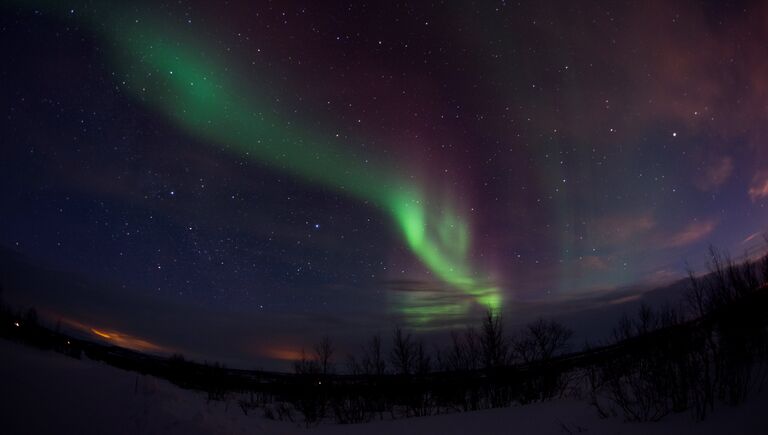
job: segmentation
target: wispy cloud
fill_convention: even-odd
[[[662,242],[662,246],[668,248],[673,248],[685,246],[701,240],[711,234],[717,226],[716,220],[712,219],[706,220],[697,220],[687,225],[681,230],[666,237]]]
[[[641,292],[637,294],[622,297],[608,301],[608,304],[613,305],[621,304],[634,301],[641,299],[643,295]]]
[[[764,234],[762,231],[759,231],[752,234],[742,241],[743,245],[744,244],[748,243],[754,240]]]
[[[760,171],[755,175],[748,191],[749,196],[753,202],[768,197],[768,171]]]

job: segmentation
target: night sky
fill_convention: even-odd
[[[125,346],[256,365],[289,359],[323,333],[349,341],[399,325],[432,334],[465,324],[490,307],[503,313],[510,322],[599,296],[608,305],[627,290],[659,286],[684,276],[686,264],[701,272],[709,243],[739,255],[760,250],[768,214],[768,6],[759,2],[691,1],[639,2],[383,2],[241,1],[115,2],[9,1],[0,6],[0,249],[19,277],[8,278],[4,297],[99,339],[98,331]]]

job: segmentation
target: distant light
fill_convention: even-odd
[[[319,229],[320,228],[320,224],[314,224],[314,228],[317,229]]]
[[[673,137],[676,137],[677,135],[676,131],[675,133],[674,131],[672,134]]]
[[[14,324],[16,327],[20,327],[20,326],[19,322],[14,322]]]

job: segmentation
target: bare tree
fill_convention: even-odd
[[[382,348],[382,340],[380,335],[376,333],[362,348],[362,355],[359,364],[353,356],[349,356],[349,363],[350,371],[354,374],[370,376],[383,376],[386,372],[386,363]]]
[[[315,354],[315,358],[320,374],[324,376],[332,374],[334,370],[333,361],[333,355],[335,350],[329,337],[325,336],[314,348]]]
[[[707,292],[701,280],[696,277],[690,266],[687,266],[687,271],[689,279],[689,288],[685,296],[690,310],[694,318],[702,318],[707,312],[709,304],[707,298]]]
[[[481,330],[480,341],[483,365],[486,369],[502,367],[509,362],[509,346],[503,332],[503,325],[501,316],[489,309],[486,313],[482,323]]]
[[[424,344],[420,339],[414,345],[414,371],[416,374],[423,375],[428,373],[431,371],[432,365],[431,357],[429,355]]]
[[[464,359],[465,348],[462,341],[461,335],[456,331],[450,331],[451,343],[446,350],[438,353],[438,362],[442,370],[447,371],[458,371],[463,370],[462,363]]]
[[[768,253],[767,255],[763,257],[760,264],[762,272],[762,287],[768,287]]]
[[[294,370],[296,374],[311,375],[327,375],[332,374],[334,370],[333,363],[333,359],[334,349],[330,338],[326,336],[318,344],[314,346],[314,352],[310,359],[303,348],[301,352],[301,358],[294,362]]]
[[[480,345],[477,331],[473,327],[469,327],[464,331],[465,358],[464,365],[465,369],[471,371],[476,369],[479,367],[480,355]]]
[[[294,373],[301,375],[317,375],[319,372],[319,366],[316,360],[307,358],[306,353],[304,349],[302,349],[301,354],[301,358],[294,362]]]
[[[334,348],[330,339],[326,335],[314,348],[312,358],[307,358],[303,348],[300,360],[294,362],[294,371],[304,377],[300,392],[291,402],[304,417],[304,421],[307,427],[318,423],[325,418],[328,403],[327,390],[330,386],[328,376],[334,372],[333,362]]]
[[[631,338],[634,334],[635,328],[634,323],[627,313],[625,311],[620,318],[617,324],[613,329],[613,335],[614,341],[619,342]]]
[[[766,252],[761,261],[762,279],[762,285],[764,286],[768,286],[768,252]],[[766,245],[767,247],[768,245],[768,234],[765,234],[764,237]]]
[[[741,268],[742,279],[750,292],[758,289],[760,285],[760,281],[758,269],[758,265],[754,262],[745,254],[746,259],[742,265]]]
[[[727,275],[727,257],[716,248],[710,245],[709,250],[710,259],[707,264],[709,272],[708,279],[708,300],[709,310],[715,309],[729,303],[732,299],[732,294]]]
[[[416,354],[412,337],[410,333],[404,333],[400,327],[396,327],[393,334],[393,346],[390,357],[393,368],[397,374],[408,375],[413,373],[416,358]]]
[[[554,321],[549,321],[539,318],[538,320],[528,325],[515,343],[515,349],[525,363],[530,363],[536,361],[546,361],[551,359],[559,353],[565,350],[573,333],[570,329],[561,324]]]
[[[679,325],[682,321],[681,314],[677,307],[668,304],[664,304],[659,310],[659,313],[657,319],[657,326],[660,327],[665,328]]]
[[[381,334],[376,334],[369,343],[366,355],[365,363],[367,367],[367,371],[372,374],[380,377],[386,373],[386,363],[383,351]]]
[[[727,257],[727,276],[731,287],[734,293],[733,296],[738,297],[742,296],[753,290],[757,287],[757,280],[754,272],[754,266],[745,252],[745,259],[741,264],[737,264],[732,258]]]
[[[656,329],[657,327],[657,319],[652,308],[648,305],[643,302],[638,310],[638,320],[635,325],[636,333],[638,335],[643,335]]]

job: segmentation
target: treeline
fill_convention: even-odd
[[[89,343],[77,340],[61,332],[59,323],[52,329],[40,323],[37,312],[34,308],[22,309],[13,309],[2,300],[3,290],[0,286],[0,336],[45,350],[53,350],[78,359],[81,358],[83,349]]]
[[[429,349],[415,336],[396,327],[387,341],[379,335],[371,337],[360,349],[359,353],[337,363],[332,341],[327,337],[295,363],[294,369],[301,382],[293,395],[282,395],[283,418],[292,418],[287,409],[294,409],[308,426],[330,418],[339,423],[355,423],[385,418],[399,418],[502,407],[568,396],[587,399],[603,417],[620,415],[630,421],[657,421],[669,414],[690,411],[696,419],[704,419],[719,404],[738,405],[768,381],[768,257],[736,263],[728,256],[710,247],[707,275],[699,278],[690,272],[685,299],[676,304],[655,308],[642,304],[635,316],[624,315],[614,329],[612,342],[596,347],[587,345],[581,352],[565,354],[573,331],[554,321],[539,319],[516,333],[507,336],[501,316],[487,311],[479,327],[452,333],[449,347]],[[337,370],[352,376],[335,376]]]
[[[309,426],[330,417],[338,423],[360,423],[374,419],[411,417],[508,406],[516,402],[523,403],[545,400],[561,395],[569,383],[563,361],[556,358],[567,349],[572,331],[556,322],[539,319],[513,336],[506,336],[501,316],[488,311],[479,327],[451,333],[450,346],[429,350],[423,341],[399,328],[395,327],[386,352],[383,338],[376,334],[362,346],[358,356],[349,355],[341,368],[334,364],[335,352],[330,339],[326,337],[310,353],[294,363],[295,373],[301,381],[301,388],[282,398],[292,406]],[[335,375],[341,370],[347,375]]]
[[[356,355],[339,355],[330,337],[324,338],[294,363],[293,374],[229,369],[220,364],[196,363],[178,355],[162,358],[68,337],[56,328],[47,328],[39,324],[35,310],[13,311],[0,302],[0,335],[42,348],[52,349],[77,358],[82,355],[122,368],[167,379],[182,387],[204,392],[208,399],[236,403],[244,414],[261,413],[268,418],[303,422],[308,426],[328,421],[344,424],[503,407],[571,396],[589,401],[602,416],[621,416],[630,421],[656,421],[671,413],[688,412],[702,420],[720,404],[738,405],[768,381],[768,257],[739,263],[714,249],[710,249],[709,273],[700,278],[690,274],[685,299],[676,304],[655,309],[643,304],[634,316],[625,315],[614,328],[611,342],[569,353],[573,331],[559,323],[541,318],[514,332],[506,331],[502,316],[488,311],[477,326],[452,332],[447,346],[432,347],[410,332],[396,327],[388,336],[374,335],[361,345]]]
[[[678,308],[666,308],[656,311],[646,306],[641,307],[635,318],[625,316],[614,330],[616,345],[609,357],[597,359],[586,368],[590,400],[602,415],[623,414],[627,419],[635,421],[657,421],[669,413],[692,410],[696,418],[703,419],[720,403],[738,405],[752,393],[764,388],[768,376],[768,255],[757,262],[749,260],[737,264],[728,256],[711,247],[708,274],[700,279],[689,273],[689,290]]]

